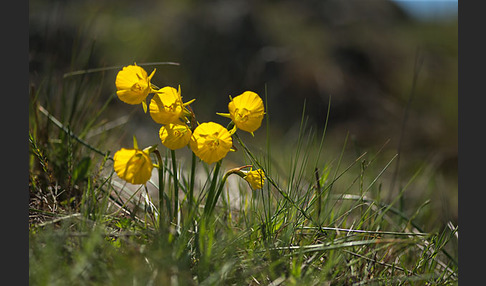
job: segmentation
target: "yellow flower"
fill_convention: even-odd
[[[188,112],[185,108],[185,106],[193,102],[193,100],[183,104],[182,99],[180,85],[178,90],[172,87],[167,86],[161,89],[157,90],[154,96],[151,100],[149,107],[151,118],[156,122],[160,124],[167,124],[171,123],[176,124],[180,124],[183,122],[179,119],[184,119]]]
[[[159,132],[159,136],[163,145],[172,150],[174,150],[182,148],[188,144],[190,140],[192,133],[188,126],[184,124],[169,124],[161,127]]]
[[[259,169],[252,171],[251,169],[244,177],[244,179],[250,184],[253,189],[262,189],[265,179],[263,170]]]
[[[240,95],[239,95],[232,99],[230,103],[228,104],[229,114],[219,113],[218,114],[229,118],[233,121],[236,127],[242,130],[252,133],[260,127],[264,114],[264,107],[263,102],[259,95],[250,91],[246,91]]]
[[[134,184],[145,184],[150,178],[152,173],[153,165],[148,153],[144,151],[137,149],[129,149],[123,148],[115,153],[114,158],[114,169],[118,176],[129,183]]]
[[[224,127],[217,123],[211,122],[203,123],[196,127],[194,131],[189,144],[191,149],[200,159],[209,164],[216,162],[225,157],[232,147],[232,142],[231,133]]]
[[[149,93],[153,92],[150,81],[154,74],[156,69],[148,76],[146,71],[141,67],[136,65],[130,65],[125,67],[117,74],[115,83],[117,90],[117,95],[123,102],[134,105],[139,104],[144,102]]]

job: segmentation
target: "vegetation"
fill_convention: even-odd
[[[229,115],[210,117],[223,125],[231,137],[217,140],[220,147],[230,140],[233,151],[225,150],[223,158],[202,155],[197,137],[207,136],[199,128],[197,101],[180,102],[182,109],[177,124],[186,124],[193,135],[188,143],[167,148],[164,142],[175,122],[158,122],[166,133],[155,136],[159,141],[133,140],[133,146],[119,146],[112,150],[125,125],[103,119],[103,113],[109,109],[111,101],[122,99],[103,94],[99,88],[105,81],[114,82],[111,71],[122,72],[120,67],[82,71],[46,79],[41,86],[33,86],[30,95],[29,130],[30,155],[29,174],[29,277],[31,285],[396,285],[457,285],[457,227],[451,221],[445,226],[431,227],[427,216],[431,200],[427,195],[434,191],[434,184],[421,184],[429,169],[426,162],[411,174],[396,175],[394,167],[399,154],[351,149],[348,136],[343,138],[340,150],[327,146],[326,127],[321,133],[308,123],[304,106],[298,132],[279,141],[272,136],[272,106],[265,105],[265,115],[249,127],[241,123],[230,106]],[[146,154],[151,165],[149,178],[128,182],[145,169],[131,169],[132,160],[123,161],[126,172],[118,171],[116,151],[122,147]],[[136,112],[151,113],[154,109],[145,101],[165,94],[149,78],[142,77],[149,89],[137,105],[127,106]],[[423,190],[423,196],[404,198],[408,190],[419,185]],[[324,126],[327,126],[332,104],[330,100]],[[259,108],[249,104],[244,107],[258,114]],[[398,185],[398,193],[390,193],[389,186]],[[263,105],[267,103],[266,92],[262,96]],[[236,97],[228,102],[238,105]],[[147,121],[155,119],[144,113]],[[118,92],[124,87],[117,84]]]

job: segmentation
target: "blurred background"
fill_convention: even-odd
[[[215,112],[227,112],[228,95],[236,96],[249,89],[260,94],[268,106],[272,135],[278,138],[292,138],[300,124],[304,104],[310,125],[323,131],[330,102],[330,112],[326,135],[327,144],[341,149],[345,135],[349,134],[354,146],[360,150],[377,150],[389,140],[385,152],[396,153],[400,145],[402,170],[411,174],[424,162],[432,166],[435,178],[433,190],[440,203],[437,208],[447,214],[445,220],[457,221],[458,61],[458,34],[457,1],[340,1],[336,0],[270,1],[215,0],[211,1],[63,1],[29,0],[29,70],[31,87],[43,88],[45,97],[39,98],[39,103],[50,109],[61,120],[70,116],[55,102],[61,92],[67,95],[68,81],[81,81],[75,88],[84,88],[81,82],[99,78],[93,99],[100,107],[111,97],[106,113],[102,117],[102,123],[112,123],[120,128],[120,136],[105,139],[102,149],[114,151],[132,144],[133,133],[144,147],[155,143],[159,126],[147,118],[140,106],[133,107],[116,99],[115,75],[124,65],[164,62],[178,63],[169,65],[154,64],[144,66],[148,73],[157,68],[153,81],[159,86],[181,86],[184,101],[196,98],[192,106],[200,122],[212,120],[224,124],[228,123]],[[69,73],[76,71],[112,67],[104,71],[74,75]],[[84,139],[92,142],[88,133]]]

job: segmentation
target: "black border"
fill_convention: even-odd
[[[483,34],[481,26],[484,18],[484,10],[468,1],[459,1],[459,118],[459,157],[458,164],[459,186],[458,190],[459,202],[459,280],[461,285],[474,285],[480,280],[484,270],[484,240],[482,235],[484,218],[486,214],[482,212],[486,201],[484,198],[486,190],[484,180],[486,172],[484,151],[486,144],[483,134],[484,130],[485,98],[486,94],[484,85],[485,81],[483,69],[485,64],[485,56],[486,46],[481,39]]]
[[[2,234],[3,262],[2,280],[11,285],[28,285],[29,281],[28,264],[29,259],[28,236],[28,205],[29,201],[28,180],[29,176],[28,163],[28,104],[29,84],[28,61],[29,57],[28,26],[29,1],[16,1],[9,4],[7,8],[3,10],[4,14],[1,18],[2,36],[2,52],[3,58],[2,67],[2,102],[3,108],[0,119],[2,123],[2,182],[1,188],[2,198],[1,202]]]

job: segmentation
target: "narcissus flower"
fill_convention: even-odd
[[[231,99],[231,101],[228,105],[229,114],[219,113],[218,114],[229,118],[233,121],[236,127],[242,130],[252,133],[260,127],[264,114],[264,107],[263,102],[259,95],[253,92],[249,91],[245,91],[245,92]]]
[[[189,143],[191,149],[195,154],[198,157],[203,161],[209,164],[216,162],[225,157],[232,147],[232,142],[231,133],[224,127],[217,123],[211,122],[203,123],[196,127]]]
[[[117,95],[119,99],[126,103],[134,105],[137,104],[144,103],[146,98],[148,94],[154,91],[151,86],[150,81],[154,74],[156,69],[148,76],[146,71],[141,67],[136,65],[130,65],[125,67],[117,74],[115,83],[117,90]],[[145,110],[146,108],[146,102],[145,104]]]
[[[115,153],[114,158],[114,169],[118,176],[129,183],[134,184],[145,184],[150,178],[152,173],[153,165],[148,152],[134,148],[135,149],[129,149],[123,148]]]
[[[265,176],[263,170],[259,169],[253,171],[251,170],[245,174],[244,178],[250,185],[253,189],[261,189],[263,186],[265,180]]]
[[[159,132],[159,136],[163,145],[172,150],[174,150],[182,148],[188,144],[191,138],[192,133],[188,126],[184,124],[174,124],[170,123],[161,127]]]
[[[182,99],[180,85],[178,90],[172,87],[168,86],[161,89],[157,90],[154,96],[151,100],[149,107],[151,118],[156,122],[160,124],[179,124],[184,123],[180,120],[185,118],[189,113],[184,107],[193,102],[193,100],[183,104]]]

